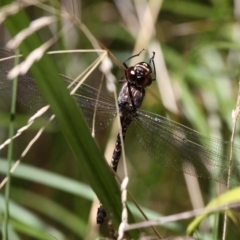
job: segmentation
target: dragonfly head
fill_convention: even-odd
[[[140,62],[134,66],[130,67],[126,70],[126,77],[129,82],[134,84],[138,87],[142,87],[144,88],[150,85],[152,85],[151,84],[153,80],[151,74],[152,74],[152,70],[151,65],[145,62]]]

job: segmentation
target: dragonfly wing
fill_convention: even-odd
[[[38,110],[42,107],[46,105],[47,105],[38,88],[33,78],[31,78],[30,74],[26,74],[18,77],[19,80],[18,83],[17,101],[22,104],[34,110]],[[7,96],[11,97],[12,93],[12,80],[7,79],[7,75],[9,72],[14,66],[14,58],[13,58],[2,61],[0,61],[0,90],[6,94]],[[0,48],[0,59],[14,56],[14,53],[10,50],[2,48]],[[20,57],[20,61],[22,60]]]
[[[84,116],[90,128],[94,127],[95,131],[101,130],[109,126],[112,122],[116,115],[116,107],[114,99],[106,94],[103,94],[101,91],[86,84],[81,84],[79,88],[77,89],[76,93],[72,95],[78,105],[81,109]],[[69,86],[70,84],[70,90],[75,88],[78,83],[79,82],[73,83],[73,79],[68,77],[64,76],[65,83]]]
[[[90,97],[88,97],[84,95],[79,95],[75,94],[73,96],[77,103],[81,109],[84,116],[87,122],[91,129],[92,128],[94,124],[94,128],[96,131],[101,130],[109,126],[115,117],[116,115],[116,110],[114,102],[115,101],[111,102],[107,101],[107,99],[103,100],[101,96],[101,100]],[[85,88],[89,86],[87,85],[81,85],[80,89],[78,90],[82,91],[84,87]]]
[[[143,111],[138,111],[135,121],[136,130],[136,134],[139,141],[148,154],[155,160],[165,167],[170,168],[174,170],[183,172],[197,177],[211,179],[226,184],[228,172],[229,156],[231,145],[230,143],[214,138],[205,136],[191,129],[158,115]],[[240,146],[233,145],[236,156],[233,160],[233,176],[231,182],[234,185],[238,185],[240,177],[240,164],[239,160],[240,154]]]
[[[90,127],[92,127],[94,122],[94,130],[101,130],[107,127],[111,123],[114,118],[116,114],[116,109],[114,100],[112,98],[105,95],[104,96],[100,94],[99,90],[85,84],[82,84],[77,91],[77,93],[73,95],[73,97],[81,108],[86,120]],[[22,104],[28,107],[34,111],[36,111],[43,107],[47,104],[37,86],[34,80],[29,73],[18,77],[18,86],[17,101]],[[7,75],[14,66],[14,57],[0,62],[0,90],[6,94],[7,96],[11,97],[12,93],[12,81],[7,79]],[[11,50],[0,48],[0,59],[14,56],[14,54]],[[65,82],[67,86],[72,83],[73,79],[63,76],[62,76]],[[77,83],[76,83],[71,86],[70,90],[74,88]],[[49,117],[49,112],[44,116]]]

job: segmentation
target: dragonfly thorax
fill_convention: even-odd
[[[120,112],[122,108],[127,109],[130,111],[140,107],[144,98],[145,94],[145,90],[146,89],[137,87],[133,84],[130,84],[130,86],[127,85],[130,83],[125,83],[122,88],[119,94],[118,103],[120,110]],[[129,91],[130,88],[130,90],[132,95],[132,100]],[[132,101],[133,99],[133,103]],[[134,107],[133,105],[134,103]]]

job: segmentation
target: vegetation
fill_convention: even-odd
[[[31,67],[31,72],[46,102],[50,104],[52,112],[56,115],[57,124],[51,123],[26,154],[22,156],[24,150],[40,128],[46,124],[46,118],[39,119],[26,131],[12,142],[11,150],[2,149],[0,162],[1,180],[5,177],[10,159],[14,162],[20,158],[20,163],[12,175],[11,180],[1,188],[0,202],[2,231],[3,239],[94,239],[98,237],[109,237],[110,233],[107,221],[102,226],[96,227],[96,211],[100,204],[95,198],[94,191],[110,215],[113,230],[117,232],[121,221],[122,208],[120,190],[103,156],[105,151],[106,160],[110,161],[118,129],[117,121],[105,129],[96,133],[93,139],[77,105],[69,95],[59,73],[75,78],[82,73],[81,79],[85,78],[88,85],[98,88],[104,78],[111,73],[119,80],[124,73],[122,63],[130,56],[146,49],[139,57],[132,59],[129,65],[149,59],[154,50],[157,79],[147,90],[147,94],[142,109],[161,115],[207,135],[230,141],[232,132],[236,133],[234,143],[239,145],[239,130],[233,129],[232,110],[238,107],[239,57],[239,24],[240,12],[238,2],[206,0],[138,1],[61,1],[19,1],[3,0],[0,4],[0,46],[5,48],[7,43],[19,33],[27,33],[19,46],[13,45],[25,58],[35,49],[43,45],[45,52],[62,50],[61,54],[45,55]],[[209,206],[217,208],[214,213],[202,215],[190,216],[185,219],[182,215],[176,215],[171,221],[157,226],[155,230],[151,228],[140,228],[127,232],[126,238],[138,239],[143,234],[156,237],[156,239],[191,234],[197,239],[239,239],[238,215],[236,211],[227,212],[230,217],[227,223],[226,238],[223,233],[224,217],[224,208],[221,204],[226,202],[235,203],[239,201],[239,189],[229,190],[224,196],[225,186],[208,179],[190,177],[166,168],[155,162],[145,153],[136,139],[134,129],[130,128],[127,134],[125,148],[129,181],[127,188],[150,219],[166,216]],[[11,100],[0,90],[1,119],[0,123],[1,143],[9,138],[9,116]],[[29,109],[18,103],[14,125],[15,131],[26,124],[29,117],[33,115],[38,103],[38,99],[33,100],[33,92],[27,92],[29,104],[35,109]],[[109,71],[96,63],[97,58],[101,64],[101,58],[107,52],[95,50],[100,48],[109,49],[109,55],[114,67]],[[128,196],[129,204],[129,222],[139,222],[144,220]],[[120,178],[124,179],[124,169],[121,161],[118,171]],[[106,84],[102,84],[102,91],[110,95],[114,95],[106,91]],[[8,206],[10,211],[9,219],[5,219]],[[41,19],[39,28],[34,20]],[[122,85],[115,81],[116,87],[120,89]],[[73,50],[67,55],[63,50]],[[88,52],[79,52],[75,50],[88,50]],[[199,220],[204,220],[199,227]],[[23,96],[17,95],[18,100]]]

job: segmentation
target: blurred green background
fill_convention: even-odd
[[[28,16],[30,22],[44,16],[55,16],[58,20],[36,32],[43,43],[54,37],[55,41],[48,50],[94,49],[94,37],[99,41],[121,62],[144,48],[145,50],[140,57],[133,60],[130,65],[144,60],[148,60],[152,51],[156,52],[155,61],[157,72],[157,81],[148,88],[142,109],[162,115],[205,134],[230,141],[232,129],[231,111],[236,107],[239,80],[240,6],[238,1],[215,0],[129,1],[125,0],[105,1],[46,1],[25,7],[21,10]],[[67,142],[57,125],[51,124],[42,135],[23,159],[19,169],[19,174],[12,178],[10,195],[14,210],[9,222],[11,239],[94,239],[98,236],[109,236],[107,223],[99,228],[95,225],[96,207],[91,210],[94,196],[89,185],[89,177],[81,167],[81,162],[76,160]],[[153,161],[142,149],[134,135],[134,131],[129,129],[125,145],[129,178],[130,178],[128,189],[140,205],[152,210],[154,214],[169,215],[202,207],[224,190],[223,186],[206,179],[186,179],[181,172],[174,172]],[[74,78],[93,62],[98,55],[94,53],[73,53],[54,56],[61,73]],[[210,218],[196,230],[196,239],[219,239],[222,234],[222,215]],[[115,125],[97,133],[95,139],[102,153],[106,152],[107,160],[111,157],[118,128]],[[18,139],[14,140],[13,159],[17,159],[45,120],[41,119]],[[10,99],[1,92],[0,137],[1,143],[8,138],[8,126]],[[172,225],[156,227],[162,237],[185,235],[187,227],[191,220],[175,221]],[[33,112],[18,103],[16,129],[24,125]],[[4,22],[0,24],[0,46],[4,48],[11,37],[11,31]],[[98,87],[103,74],[97,68],[86,81],[90,86]],[[238,225],[229,222],[227,239],[239,239],[240,234]],[[5,6],[11,1],[3,1],[0,11],[0,16],[5,16],[10,22],[12,16],[19,17]],[[123,70],[113,61],[113,73],[118,80],[124,75]],[[1,151],[1,164],[3,170],[7,152],[6,148]],[[4,189],[1,189],[1,221],[3,218],[3,203]],[[155,233],[150,229],[141,229],[147,236]],[[123,178],[122,160],[118,172]],[[237,129],[235,142],[239,142],[239,130]],[[1,180],[5,175],[1,170]],[[137,215],[136,220],[144,220]],[[118,90],[122,87],[116,82]],[[99,207],[99,201],[94,204]],[[58,33],[63,27],[64,31]],[[149,214],[149,219],[154,216]],[[196,184],[190,187],[190,183]]]

